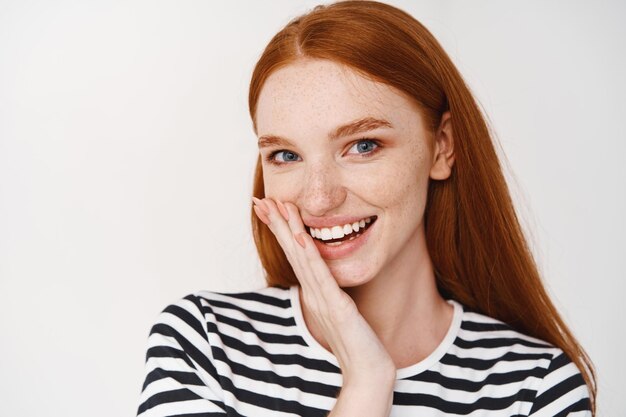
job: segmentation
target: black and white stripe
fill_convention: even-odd
[[[146,361],[146,375],[137,416],[146,417],[179,416],[245,416],[262,417],[325,416],[332,409],[342,383],[342,378],[336,358],[316,342],[304,324],[300,307],[297,287],[285,288],[269,287],[254,292],[231,294],[201,292],[188,296],[163,310],[150,333]],[[417,364],[398,370],[391,417],[459,415],[468,416],[590,416],[588,391],[580,372],[561,350],[542,341],[517,332],[502,322],[464,309],[458,302],[449,300],[455,308],[454,318],[447,334],[437,349],[427,358]]]

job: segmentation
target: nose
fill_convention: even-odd
[[[331,212],[336,208],[341,206],[346,198],[347,192],[339,170],[331,164],[319,164],[311,165],[305,170],[304,182],[298,197],[298,201],[300,209],[312,216],[323,216]]]

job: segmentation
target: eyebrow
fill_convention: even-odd
[[[335,140],[342,137],[366,132],[380,128],[393,128],[393,125],[389,121],[372,117],[363,117],[365,118],[358,119],[336,128],[328,135],[329,140]],[[258,147],[261,148],[272,146],[280,146],[291,145],[291,143],[288,139],[275,135],[268,134],[260,137],[258,141]]]

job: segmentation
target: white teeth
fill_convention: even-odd
[[[332,238],[334,239],[341,238],[345,237],[344,236],[343,228],[340,226],[335,226],[331,228]]]
[[[324,228],[316,229],[318,228],[309,227],[310,234],[315,238],[323,240],[328,240],[341,238],[354,232],[358,232],[362,229],[368,224],[372,222],[372,218],[368,217],[359,221],[349,224],[334,226],[330,228]]]
[[[328,240],[332,239],[332,234],[330,229],[326,228],[322,228],[320,232],[321,232],[321,234],[320,239],[324,240]]]

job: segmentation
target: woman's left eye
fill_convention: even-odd
[[[373,152],[379,146],[377,142],[373,140],[369,139],[364,139],[358,141],[350,148],[348,153],[354,149],[358,154],[367,154]]]

